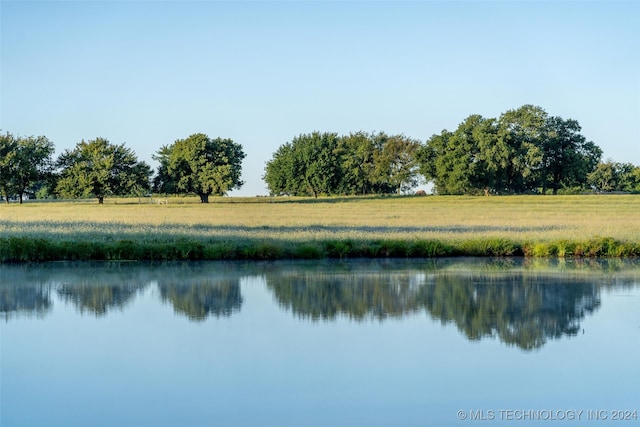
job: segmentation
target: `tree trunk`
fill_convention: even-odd
[[[19,204],[22,204],[23,202],[23,197],[22,192],[19,196]]]
[[[100,204],[104,204],[104,197],[102,196],[98,196],[98,203]]]
[[[209,203],[209,194],[204,193],[200,193],[202,194],[199,194],[201,201],[201,203]]]

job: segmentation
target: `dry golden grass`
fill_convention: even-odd
[[[343,198],[306,199],[302,198],[219,198],[208,204],[198,204],[195,198],[169,198],[167,205],[150,204],[147,198],[138,205],[138,199],[108,199],[105,205],[98,205],[95,201],[68,203],[30,203],[0,206],[0,235],[4,237],[15,236],[39,236],[52,238],[86,239],[195,237],[202,238],[255,238],[297,240],[340,239],[436,239],[451,241],[485,238],[503,238],[521,241],[556,241],[560,239],[587,239],[599,236],[640,243],[640,195],[590,195],[586,196],[421,197]]]

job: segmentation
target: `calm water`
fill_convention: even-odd
[[[452,259],[433,261],[396,261],[156,264],[52,264],[41,266],[0,266],[0,426],[314,426],[549,425],[601,425],[593,418],[632,418],[617,425],[636,425],[640,406],[640,262],[483,260]]]

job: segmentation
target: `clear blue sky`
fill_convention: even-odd
[[[0,129],[19,135],[45,135],[56,144],[57,153],[98,136],[132,147],[141,159],[157,167],[151,156],[159,147],[198,132],[231,139],[243,145],[247,156],[243,165],[244,188],[231,195],[268,194],[262,179],[265,163],[279,146],[300,134],[316,130],[346,133],[362,130],[404,134],[423,141],[444,129],[452,130],[471,113],[495,118],[505,111],[528,103],[543,107],[549,114],[579,120],[583,135],[603,148],[605,158],[640,165],[640,1],[587,1],[490,2],[486,1],[338,2],[302,1],[293,2],[151,1],[1,1]]]

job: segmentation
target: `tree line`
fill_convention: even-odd
[[[200,196],[202,202],[207,202],[210,195],[223,195],[235,188],[240,188],[243,183],[240,179],[242,158],[246,157],[241,146],[228,139],[212,139],[203,134],[195,134],[162,147],[154,157],[160,164],[155,176],[150,166],[143,161],[139,161],[134,151],[123,144],[113,144],[103,138],[80,142],[72,149],[66,150],[54,160],[54,145],[45,137],[17,137],[9,133],[0,135],[0,190],[6,203],[15,196],[22,203],[23,194],[31,194],[38,198],[56,197],[65,198],[80,198],[95,197],[101,205],[107,196],[142,196],[152,191],[171,194],[192,193]]]
[[[550,115],[539,106],[525,105],[494,118],[471,114],[453,131],[444,130],[423,142],[401,134],[389,135],[383,132],[355,132],[345,136],[330,132],[302,134],[281,145],[266,163],[263,178],[271,195],[310,196],[388,194],[408,192],[422,182],[433,182],[435,194],[512,194],[573,192],[586,190],[604,192],[640,192],[640,168],[630,163],[603,162],[601,148],[585,138],[577,121]],[[0,192],[6,203],[13,197],[22,202],[23,196],[73,198],[95,197],[101,204],[107,196],[143,195],[151,192],[166,194],[196,194],[204,204],[211,195],[223,195],[242,186],[242,161],[246,156],[242,146],[227,138],[215,138],[199,133],[163,146],[152,156],[159,164],[155,173],[149,165],[137,159],[135,152],[123,144],[113,144],[103,138],[80,142],[72,149],[65,151],[54,160],[54,144],[44,136],[19,137],[8,133],[0,134]]]
[[[540,107],[525,105],[518,109],[505,112],[498,118],[485,118],[479,115],[470,115],[452,132],[445,130],[429,139],[420,152],[421,172],[426,178],[433,181],[438,194],[473,194],[479,192],[505,194],[548,192],[555,194],[560,190],[640,190],[640,169],[629,165],[628,175],[624,179],[629,184],[615,188],[603,188],[597,171],[601,164],[602,150],[580,133],[581,127],[577,121],[549,115]]]
[[[548,115],[541,107],[525,105],[517,109],[505,112],[498,118],[486,118],[479,115],[470,115],[453,131],[444,130],[430,138],[424,143],[401,134],[390,136],[384,133],[352,133],[343,137],[333,133],[314,133],[301,135],[280,147],[266,165],[264,179],[272,195],[354,195],[400,193],[410,190],[422,181],[433,182],[435,194],[518,194],[571,192],[582,191],[615,191],[640,192],[640,168],[629,163],[602,162],[602,151],[595,143],[586,140],[577,121]]]
[[[343,137],[335,133],[314,133],[299,136],[278,148],[272,159],[267,162],[263,178],[269,188],[271,195],[286,195],[299,196],[375,194],[401,193],[414,187],[419,183],[419,170],[418,155],[421,145],[420,141],[401,135],[388,135],[384,132],[372,133],[356,132]]]

